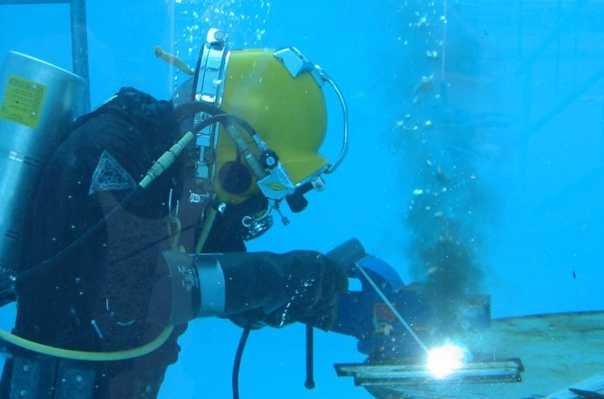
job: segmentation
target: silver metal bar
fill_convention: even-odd
[[[523,369],[522,360],[516,359],[509,360],[469,363],[444,379],[437,379],[431,374],[422,363],[398,364],[341,364],[335,365],[338,376],[342,377],[353,376],[356,384],[367,386],[378,386],[396,388],[401,388],[420,385],[431,386],[462,382],[467,384],[478,383],[513,383],[520,382]]]
[[[88,48],[87,30],[86,9],[86,0],[71,0],[71,27],[72,49],[72,57],[73,69],[76,74],[80,76],[86,81],[85,95],[85,112],[90,111],[90,92],[89,71]]]

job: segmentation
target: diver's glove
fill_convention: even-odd
[[[209,316],[227,317],[242,325],[252,327],[264,324],[279,327],[297,321],[306,323],[324,329],[329,329],[335,319],[337,297],[347,289],[347,277],[343,269],[324,255],[311,251],[294,251],[284,254],[277,254],[264,252],[256,253],[201,254],[189,255],[170,251],[164,255],[172,283],[173,323],[184,322],[198,317]]]
[[[271,326],[280,327],[293,322],[302,322],[326,330],[332,326],[336,318],[337,302],[339,295],[347,291],[348,285],[348,279],[342,268],[327,257],[317,252],[305,251],[294,251],[281,256],[282,267],[289,272],[285,288],[284,298],[288,298],[286,303],[268,314],[264,321]]]

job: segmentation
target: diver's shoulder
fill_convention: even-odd
[[[130,143],[134,145],[149,145],[162,147],[172,142],[178,133],[179,127],[172,102],[158,99],[147,93],[132,87],[124,87],[93,111],[76,119],[72,125],[69,140],[79,142],[81,146],[100,141],[116,140],[125,144]]]
[[[101,115],[109,115],[126,121],[133,125],[151,125],[151,127],[168,124],[176,124],[176,120],[173,105],[171,101],[159,100],[147,93],[133,87],[123,87],[115,94],[109,98],[95,110],[87,114],[82,116],[75,121],[74,129]]]

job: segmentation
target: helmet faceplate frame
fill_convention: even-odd
[[[225,34],[220,30],[213,28],[208,31],[205,45],[202,47],[195,74],[193,92],[194,96],[193,100],[208,103],[218,108],[222,105],[225,76],[228,66],[230,54],[225,38]],[[215,171],[213,162],[208,161],[207,151],[215,151],[220,130],[219,126],[215,124],[204,129],[197,134],[196,143],[199,150],[199,157],[196,164],[196,178],[210,181]],[[200,113],[194,117],[194,126],[210,116]]]

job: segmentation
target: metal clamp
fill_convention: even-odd
[[[230,52],[227,45],[225,33],[217,29],[213,28],[208,31],[205,45],[202,47],[196,71],[195,78],[194,96],[195,100],[211,104],[217,107],[221,107],[224,91],[224,82],[228,63],[230,56]],[[196,173],[196,177],[200,179],[209,179],[213,171],[213,166],[207,160],[207,151],[214,150],[218,141],[217,137],[220,130],[219,125],[215,124],[204,129],[197,134],[196,143],[199,149],[199,158],[197,162]],[[195,124],[198,124],[209,116],[205,114],[198,114],[195,118]]]

